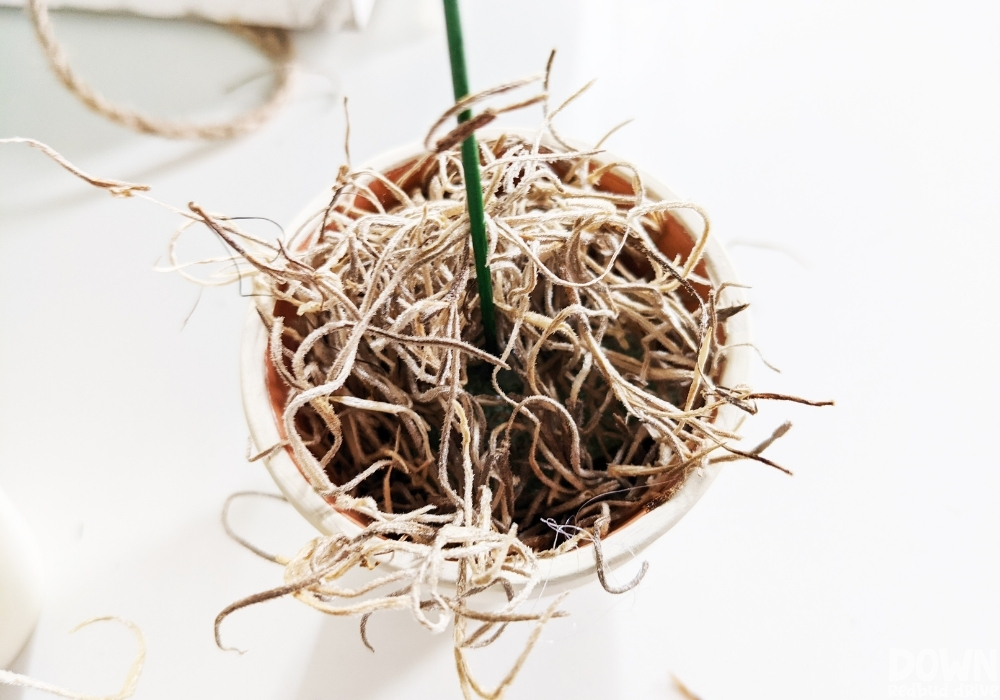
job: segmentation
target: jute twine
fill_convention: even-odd
[[[215,123],[200,124],[181,120],[162,119],[112,102],[84,81],[72,67],[66,53],[55,37],[45,0],[28,0],[27,8],[37,36],[52,70],[65,87],[91,110],[120,125],[140,133],[175,139],[194,139],[217,140],[234,138],[255,130],[272,117],[289,96],[292,82],[293,67],[291,61],[293,50],[290,34],[286,29],[252,26],[234,23],[226,25],[227,29],[249,41],[270,59],[273,65],[273,86],[270,94],[263,104],[233,118]]]

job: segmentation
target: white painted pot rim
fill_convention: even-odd
[[[705,493],[720,469],[720,465],[710,465],[693,473],[669,500],[611,533],[602,543],[607,565],[612,566],[631,559],[680,520]],[[267,332],[255,308],[251,306],[246,316],[241,353],[241,382],[244,407],[255,450],[269,449],[281,440],[266,385]],[[342,533],[351,536],[362,531],[358,524],[336,510],[311,487],[286,450],[274,450],[264,461],[276,484],[297,510],[324,535]],[[752,357],[749,315],[745,312],[731,317],[725,324],[727,350],[726,361],[720,383],[726,386],[749,385]],[[539,560],[541,579],[551,585],[576,583],[595,572],[596,560],[593,547],[585,546],[573,551]],[[738,280],[727,254],[718,241],[710,237],[703,256],[708,274],[714,285]],[[372,160],[365,167],[384,173],[409,162],[426,152],[422,144],[414,144],[388,152]],[[289,236],[307,235],[317,224],[315,212],[325,207],[329,200],[331,189],[327,188],[285,229]],[[646,172],[638,170],[650,198],[655,201],[682,201],[675,193]],[[728,403],[720,409],[714,424],[725,431],[736,431],[746,414]],[[704,225],[694,212],[675,209],[672,214],[682,221],[694,239]],[[719,307],[742,304],[746,301],[740,287],[729,285],[720,293]],[[537,132],[531,130],[490,128],[479,132],[484,139],[493,139],[505,133],[533,140]],[[594,160],[608,162],[628,162],[613,153],[606,152]],[[444,577],[454,581],[455,573],[445,569]],[[589,151],[589,146],[569,142],[575,147]]]

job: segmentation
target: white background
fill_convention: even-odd
[[[593,141],[624,117],[637,119],[608,144],[707,208],[750,291],[758,346],[781,375],[759,366],[758,387],[838,401],[830,410],[771,405],[747,426],[755,438],[789,417],[797,426],[770,452],[794,477],[751,463],[729,465],[696,509],[646,553],[650,571],[639,590],[616,598],[590,583],[566,600],[571,617],[551,623],[509,697],[676,698],[671,673],[704,698],[884,698],[891,691],[890,649],[985,650],[1000,647],[1000,473],[997,454],[997,256],[1000,251],[1000,4],[993,2],[505,2],[462,4],[473,89],[539,71],[553,45],[560,50],[553,90],[563,96],[594,76],[598,85],[560,122],[564,133]],[[247,434],[240,407],[237,360],[245,300],[232,288],[200,291],[175,276],[153,272],[177,217],[144,201],[113,199],[79,182],[23,145],[0,149],[0,482],[36,532],[47,567],[46,603],[38,630],[14,669],[92,693],[116,690],[134,649],[127,633],[113,627],[66,634],[86,617],[116,613],[144,628],[150,651],[137,698],[457,698],[448,634],[433,637],[402,615],[374,618],[369,632],[378,654],[363,649],[353,620],[330,619],[287,599],[235,614],[222,631],[244,656],[215,649],[211,621],[233,599],[279,584],[281,571],[228,541],[217,521],[223,499],[237,489],[274,489],[261,465],[244,462]],[[308,33],[296,37],[304,69],[292,104],[258,134],[224,144],[175,143],[130,134],[85,111],[50,75],[25,18],[14,10],[0,11],[0,135],[42,139],[92,173],[150,183],[156,198],[182,207],[192,199],[215,211],[287,221],[331,180],[343,158],[340,95],[350,95],[354,162],[421,137],[451,98],[443,25],[435,0],[380,0],[365,34]],[[265,62],[235,38],[207,25],[56,13],[55,27],[80,70],[109,95],[166,115],[226,115],[260,100]],[[292,553],[311,533],[292,510],[279,504],[243,503],[236,513],[240,529],[265,546]],[[486,678],[498,678],[524,632],[474,658]],[[3,689],[4,700],[42,696]],[[616,574],[630,579],[636,561]]]

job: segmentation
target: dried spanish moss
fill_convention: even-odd
[[[172,269],[195,280],[176,259],[176,240],[193,223],[207,224],[234,252],[215,261],[226,266],[208,285],[252,279],[257,310],[269,333],[268,367],[280,386],[273,398],[281,410],[282,442],[258,447],[257,460],[286,448],[317,492],[360,524],[359,534],[318,537],[288,559],[250,548],[285,567],[285,585],[234,602],[216,618],[216,642],[225,616],[249,605],[289,594],[330,615],[359,615],[366,646],[366,621],[377,610],[406,609],[429,630],[440,632],[453,622],[456,665],[465,697],[501,698],[549,619],[560,615],[561,596],[541,613],[518,613],[539,580],[538,559],[593,545],[601,583],[613,594],[632,589],[647,569],[619,588],[607,581],[601,541],[616,528],[670,498],[692,471],[710,462],[751,459],[782,469],[759,454],[789,427],[785,425],[751,451],[738,450],[712,421],[726,403],[754,414],[756,400],[799,400],[718,384],[725,355],[723,323],[746,307],[716,308],[717,294],[701,263],[710,227],[702,210],[690,203],[652,201],[632,165],[603,162],[597,150],[576,150],[553,131],[550,120],[580,93],[551,110],[543,94],[491,113],[543,100],[545,123],[533,139],[510,135],[482,141],[480,149],[495,305],[502,350],[498,357],[484,351],[457,133],[427,138],[428,152],[388,174],[341,168],[331,199],[286,239],[270,242],[242,231],[235,220],[210,214],[193,203],[170,248]],[[497,688],[485,689],[471,675],[465,651],[490,644],[510,622],[536,622],[523,651]],[[146,187],[91,178],[42,147],[75,175],[124,196]],[[687,208],[701,215],[705,227],[693,237],[671,212]],[[491,589],[504,591],[506,602],[485,612],[471,600]],[[360,566],[379,573],[354,589],[340,582],[345,573]],[[461,108],[525,84],[522,80],[461,101]]]
[[[711,423],[719,404],[748,402],[749,389],[715,387],[720,365],[713,294],[697,294],[709,282],[695,273],[705,236],[686,259],[669,260],[654,242],[664,237],[671,210],[685,205],[647,201],[637,175],[630,183],[577,152],[557,153],[521,138],[507,137],[485,143],[482,152],[500,334],[506,345],[498,359],[483,353],[459,154],[454,150],[425,156],[391,178],[364,172],[345,176],[336,205],[315,217],[327,221],[325,229],[300,232],[299,243],[265,248],[242,237],[231,224],[194,210],[257,269],[259,309],[270,331],[273,366],[288,388],[283,424],[296,459],[321,493],[364,500],[359,513],[373,519],[430,508],[436,517],[461,513],[469,520],[484,489],[490,493],[489,526],[501,535],[512,531],[537,554],[551,550],[556,535],[542,518],[571,516],[571,525],[591,530],[604,509],[610,531],[665,496],[726,439]],[[618,193],[600,185],[611,180]]]
[[[712,424],[718,408],[728,402],[753,412],[750,388],[718,386],[723,360],[720,324],[743,308],[716,309],[716,293],[700,265],[709,223],[695,204],[651,201],[637,172],[627,164],[601,163],[598,152],[574,150],[550,130],[548,119],[534,140],[512,135],[484,140],[480,148],[497,320],[502,349],[498,357],[484,352],[458,137],[428,135],[426,154],[388,173],[342,169],[331,200],[286,240],[271,244],[192,204],[193,217],[211,227],[238,256],[216,282],[252,276],[259,315],[269,331],[269,369],[280,380],[283,436],[303,475],[333,504],[363,525],[360,534],[316,538],[286,565],[285,585],[232,604],[217,620],[246,605],[289,594],[328,614],[361,616],[363,643],[372,612],[403,608],[434,632],[454,621],[456,662],[465,696],[499,697],[512,680],[525,655],[496,689],[484,689],[471,677],[464,653],[494,640],[509,622],[536,620],[525,656],[544,622],[559,613],[556,602],[540,615],[516,612],[535,587],[538,559],[583,546],[595,546],[600,582],[613,594],[632,589],[647,569],[619,588],[607,581],[600,540],[636,515],[667,500],[690,473],[714,458],[731,459],[730,436]],[[359,566],[374,569],[391,558],[393,569],[354,589],[338,583],[346,572]],[[498,583],[507,594],[505,605],[484,613],[468,601]],[[691,208],[704,219],[704,229],[693,238],[671,212]]]

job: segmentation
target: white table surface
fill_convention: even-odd
[[[758,345],[781,374],[760,367],[759,388],[837,400],[832,410],[766,405],[748,429],[762,436],[787,417],[796,427],[769,454],[796,472],[791,478],[752,462],[730,465],[694,511],[647,552],[650,572],[638,591],[614,598],[593,582],[566,600],[572,616],[550,623],[510,698],[676,698],[671,673],[705,698],[886,698],[903,688],[959,687],[933,667],[971,651],[987,659],[1000,645],[1000,472],[997,454],[997,256],[1000,251],[1000,4],[983,2],[553,2],[463,3],[473,88],[541,70],[551,46],[560,49],[553,90],[564,96],[593,76],[599,83],[560,123],[565,133],[593,140],[624,117],[638,117],[609,144],[707,208],[750,290]],[[211,621],[228,602],[279,583],[281,571],[228,541],[217,518],[225,496],[240,489],[274,490],[262,466],[244,462],[247,434],[240,404],[236,363],[245,301],[234,288],[199,290],[176,276],[154,272],[177,217],[141,200],[116,200],[83,184],[25,146],[0,149],[0,484],[22,511],[42,546],[48,585],[40,626],[13,669],[94,694],[116,690],[134,649],[128,632],[111,627],[66,633],[89,616],[112,614],[135,620],[147,634],[150,652],[136,698],[458,698],[448,634],[432,636],[401,614],[376,617],[369,628],[376,655],[361,646],[355,621],[326,618],[292,600],[278,600],[234,615],[223,628],[226,640],[249,651],[243,656],[215,649]],[[342,158],[341,94],[350,95],[354,161],[421,137],[451,97],[443,25],[436,0],[381,0],[365,34],[298,36],[303,72],[292,104],[258,134],[224,144],[175,143],[131,134],[85,111],[50,75],[24,16],[0,10],[0,135],[40,138],[92,173],[148,183],[161,201],[286,221],[331,180]],[[266,68],[262,59],[219,29],[202,25],[57,13],[54,24],[82,72],[108,94],[165,115],[228,114],[259,99],[266,80],[231,89]],[[246,502],[235,512],[238,526],[264,546],[292,553],[311,533],[290,507]],[[486,679],[498,678],[523,632],[473,658]],[[923,659],[923,673],[894,674],[893,656]],[[998,683],[980,666],[980,685],[992,694]],[[3,700],[44,696],[6,689]],[[637,561],[616,574],[630,578]]]

